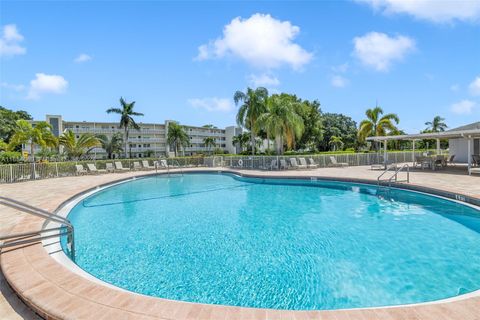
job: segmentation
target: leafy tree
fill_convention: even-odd
[[[252,154],[255,155],[255,147],[254,149],[255,142],[256,130],[258,130],[256,123],[261,114],[265,112],[266,108],[266,103],[268,96],[268,90],[262,87],[260,87],[254,90],[248,87],[246,92],[236,91],[234,95],[234,101],[236,105],[242,103],[239,108],[237,115],[237,123],[250,131],[250,139],[252,147]]]
[[[167,142],[174,147],[175,157],[177,157],[179,147],[184,147],[188,145],[190,140],[187,134],[182,126],[174,122],[170,122],[168,125],[168,129]]]
[[[212,137],[205,137],[203,140],[204,144],[208,151],[210,151],[211,147],[215,147],[216,146],[216,142],[214,138]]]
[[[0,151],[7,151],[8,145],[3,139],[0,139]]]
[[[76,138],[75,133],[71,130],[66,130],[59,138],[59,144],[63,146],[68,158],[71,159],[78,159],[87,154],[94,148],[101,145],[100,141],[95,135],[87,133],[80,135],[78,139]]]
[[[373,136],[383,136],[387,135],[391,131],[396,130],[396,125],[400,121],[397,115],[392,113],[384,115],[383,109],[378,106],[372,109],[367,109],[366,113],[367,119],[361,121],[358,133],[360,140],[365,140],[366,137]],[[374,148],[378,149],[378,145],[376,143]]]
[[[329,143],[332,147],[333,145],[333,151],[335,151],[339,150],[343,148],[344,144],[341,137],[336,136],[332,136],[330,139]]]
[[[217,129],[217,127],[211,124],[207,124],[202,126],[204,128],[208,128]]]
[[[125,158],[129,157],[128,156],[128,141],[130,127],[140,131],[140,128],[133,118],[133,116],[142,116],[145,114],[133,111],[135,105],[135,101],[128,103],[121,96],[120,101],[121,108],[111,108],[106,111],[108,113],[115,113],[121,115],[119,125],[120,128],[124,128],[124,139],[125,149],[124,147],[125,154]]]
[[[357,141],[357,127],[356,122],[349,117],[342,114],[332,113],[323,113],[322,116],[322,124],[323,138],[320,142],[318,146],[319,150],[324,151],[330,150],[330,145],[329,143],[333,135],[341,138],[344,144],[344,148],[351,148],[356,147]]]
[[[304,129],[303,119],[295,112],[295,102],[293,102],[288,98],[277,95],[273,95],[267,99],[267,106],[266,111],[259,116],[257,125],[265,129],[267,133],[275,139],[276,145],[276,150],[278,154],[283,154],[284,148],[285,142],[288,148],[293,148],[296,139],[301,137]]]
[[[249,141],[250,141],[250,137],[249,133],[242,133],[238,135],[237,135],[232,138],[232,143],[239,146],[242,152],[243,152],[248,145]]]
[[[29,121],[23,119],[17,120],[14,133],[11,137],[9,147],[11,149],[22,144],[30,144],[30,152],[32,156],[32,160],[35,161],[34,146],[38,145],[44,148],[47,147],[56,147],[58,143],[57,139],[51,131],[51,126],[46,122],[37,122],[34,127]]]
[[[444,121],[445,121],[445,119],[439,116],[435,116],[433,120],[433,121],[426,122],[425,125],[427,126],[426,131],[427,132],[441,132],[445,131],[448,127]]]
[[[105,151],[107,153],[107,157],[108,159],[112,159],[114,154],[119,154],[123,151],[123,147],[122,146],[124,142],[122,136],[118,133],[114,133],[110,138],[105,135],[98,135],[97,137],[99,141],[101,146]]]
[[[16,126],[16,122],[21,119],[26,120],[32,120],[32,116],[25,111],[13,111],[6,108],[0,106],[0,137],[4,142],[9,143],[11,137],[14,133]]]
[[[320,105],[319,101],[315,100],[312,102],[305,100],[301,102],[303,107],[297,109],[297,113],[301,116],[304,124],[304,131],[302,136],[298,143],[298,149],[309,149],[313,151],[317,150],[319,145],[323,139],[322,120]]]

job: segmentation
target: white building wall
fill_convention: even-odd
[[[454,162],[467,163],[468,159],[471,155],[467,155],[468,149],[468,143],[469,143],[468,139],[464,138],[460,138],[458,139],[449,139],[449,154],[451,155],[455,155]],[[470,140],[471,146],[471,153],[472,155],[474,150],[473,147],[473,142],[474,141]]]

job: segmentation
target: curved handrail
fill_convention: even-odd
[[[409,183],[410,179],[409,178],[409,165],[407,164],[403,164],[402,166],[395,170],[395,171],[392,176],[391,175],[389,179],[383,179],[383,180],[380,178],[388,172],[388,168],[379,176],[377,178],[377,184],[380,185],[381,181],[387,181],[389,186],[391,186],[392,181],[395,180],[395,182],[398,182],[398,173],[402,171],[406,168],[407,176],[407,180],[406,178],[405,182]]]

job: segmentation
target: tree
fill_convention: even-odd
[[[9,143],[11,136],[13,135],[17,125],[16,124],[17,121],[22,119],[25,120],[32,120],[32,117],[27,112],[23,111],[13,111],[0,106],[0,137],[4,142]]]
[[[88,154],[92,149],[101,145],[99,139],[94,135],[89,133],[81,134],[77,140],[75,133],[71,130],[66,130],[59,138],[59,144],[63,146],[68,158],[71,159],[79,159],[86,154]]]
[[[208,128],[217,129],[217,127],[211,124],[207,124],[202,126],[204,128]]]
[[[250,130],[250,139],[252,147],[252,154],[255,155],[255,137],[257,128],[256,126],[256,122],[259,116],[266,111],[266,103],[268,96],[268,90],[262,87],[260,87],[254,90],[248,87],[246,92],[236,91],[234,95],[234,101],[236,105],[242,103],[239,108],[237,115],[237,124],[249,130]]]
[[[214,138],[212,137],[205,137],[203,140],[204,144],[208,151],[210,151],[211,147],[215,147],[216,146],[216,142]]]
[[[113,113],[120,114],[121,116],[119,124],[119,127],[124,129],[124,144],[125,158],[129,157],[128,156],[128,146],[129,128],[133,128],[140,131],[140,128],[133,118],[133,116],[142,116],[145,114],[133,111],[135,105],[135,101],[128,103],[121,96],[120,101],[121,108],[111,108],[106,111],[108,113]]]
[[[432,122],[426,122],[425,125],[427,126],[426,131],[429,132],[441,132],[445,131],[448,127],[444,121],[445,121],[445,119],[439,116],[435,116]]]
[[[168,129],[167,142],[174,147],[175,157],[177,157],[179,147],[184,147],[188,145],[189,143],[189,138],[187,134],[182,126],[174,122],[170,122],[168,125]]]
[[[358,133],[360,140],[364,141],[366,137],[373,136],[383,136],[387,135],[389,131],[396,130],[396,124],[400,123],[399,117],[395,114],[391,113],[384,115],[383,109],[378,106],[372,109],[367,109],[366,113],[367,119],[361,121]],[[378,149],[377,143],[374,148]]]
[[[35,161],[35,145],[38,145],[44,148],[47,147],[53,147],[57,146],[58,142],[56,138],[51,131],[51,126],[46,122],[37,122],[34,127],[28,120],[21,119],[17,120],[15,129],[14,133],[11,137],[9,147],[11,149],[22,144],[30,144],[30,152],[32,156],[32,161]]]
[[[98,135],[97,137],[99,141],[101,146],[105,151],[107,153],[107,157],[108,159],[112,159],[114,154],[120,154],[123,150],[123,139],[121,135],[122,134],[116,133],[109,138],[107,136],[103,135]]]
[[[344,147],[343,146],[344,144],[341,137],[336,136],[332,136],[330,139],[329,143],[332,147],[333,145],[333,151],[335,151],[339,150]]]
[[[349,117],[342,114],[332,113],[323,113],[322,116],[322,128],[323,136],[318,146],[319,150],[326,151],[330,150],[330,145],[329,143],[333,135],[341,138],[344,144],[344,148],[352,148],[356,146],[357,140],[357,126],[356,122]]]
[[[276,148],[277,154],[283,154],[284,145],[286,142],[288,148],[293,148],[296,139],[302,136],[304,128],[303,120],[295,111],[295,107],[293,103],[284,97],[278,95],[274,95],[267,99],[267,106],[266,111],[259,116],[257,126],[264,128],[267,133],[275,138]]]
[[[232,138],[232,143],[239,146],[242,152],[244,151],[247,146],[249,141],[250,141],[250,135],[247,133],[242,133],[238,135],[237,135]]]
[[[7,151],[8,145],[4,140],[0,138],[0,151]]]

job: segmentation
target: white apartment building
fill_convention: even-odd
[[[136,122],[140,126],[140,130],[130,129],[128,142],[129,152],[133,158],[139,158],[149,156],[158,157],[173,156],[173,147],[169,146],[167,142],[168,130],[169,123],[176,121],[168,120],[163,123],[148,123]],[[206,137],[213,137],[216,142],[216,147],[231,154],[235,154],[240,151],[238,147],[234,145],[232,141],[233,137],[241,133],[242,129],[235,126],[229,126],[224,129],[200,127],[183,125],[186,132],[189,137],[190,141],[189,145],[180,151],[180,155],[190,156],[195,154],[213,152],[213,148],[208,149],[203,142]],[[52,127],[53,134],[57,137],[67,130],[71,130],[76,134],[77,138],[82,134],[89,133],[97,135],[103,134],[110,138],[114,133],[119,133],[123,136],[124,130],[115,122],[64,121],[61,115],[46,115],[46,120]],[[95,148],[89,154],[97,159],[101,159],[107,157],[104,149],[100,148]],[[24,151],[30,152],[28,146],[24,146]]]

